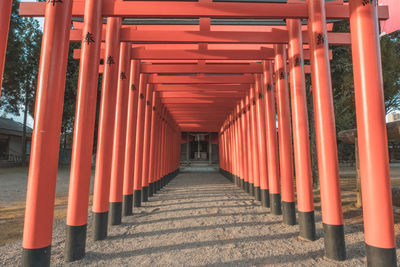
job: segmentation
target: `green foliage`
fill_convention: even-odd
[[[349,129],[356,128],[356,120],[354,90],[353,71],[351,48],[350,46],[332,46],[333,58],[331,63],[332,86],[334,101],[336,128],[337,132]],[[399,43],[400,31],[395,33],[381,37],[381,53],[384,91],[386,113],[400,108],[400,41]],[[339,159],[343,161],[354,160],[354,147],[350,145],[344,144],[338,140],[338,149]],[[350,32],[350,26],[348,21],[335,22],[334,29],[335,32]]]
[[[398,109],[400,105],[400,44],[400,31],[398,31],[389,35],[386,35],[381,38],[381,50],[382,64],[383,80],[385,99],[386,113]]]
[[[33,114],[33,105],[37,80],[41,41],[41,33],[38,22],[32,18],[22,18],[18,16],[18,11],[19,1],[13,1],[12,11],[6,57],[3,85],[3,95],[0,104],[5,111],[19,116],[20,111],[25,105],[26,101],[28,104],[30,113]]]
[[[3,85],[2,97],[0,104],[5,113],[10,113],[15,115],[19,115],[21,110],[25,110],[25,102],[28,109],[29,114],[33,116],[39,66],[42,33],[38,21],[32,18],[23,18],[18,15],[19,11],[19,1],[13,1],[9,35],[7,49]],[[64,140],[71,139],[74,123],[76,94],[76,90],[79,72],[79,61],[73,59],[73,49],[80,48],[80,43],[70,43],[68,63],[66,78],[64,104],[63,109],[62,132]],[[63,143],[71,143],[69,141]]]
[[[73,50],[80,48],[80,43],[70,43],[69,50],[67,71],[66,76],[65,93],[63,111],[62,132],[69,133],[73,131],[75,111],[75,106],[76,100],[78,79],[79,73],[79,60],[73,60]]]

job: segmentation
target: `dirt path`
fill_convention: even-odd
[[[82,260],[70,266],[262,266],[266,265],[295,266],[338,266],[323,259],[323,239],[321,238],[314,242],[304,242],[297,239],[298,226],[286,226],[280,223],[281,217],[271,215],[254,200],[217,173],[185,173],[177,176],[173,181],[141,208],[136,210],[134,216],[124,218],[122,226],[110,227],[108,240],[94,243],[89,237],[87,245],[87,256]],[[342,266],[356,266],[365,265],[365,255],[361,227],[345,226],[348,257]],[[52,253],[52,262],[54,266],[64,265],[63,259],[64,239],[64,221],[60,220],[55,222]],[[21,241],[0,247],[0,265],[11,266],[18,266],[21,248]],[[316,213],[318,235],[322,237],[322,226],[319,212]],[[91,230],[89,225],[89,235]]]

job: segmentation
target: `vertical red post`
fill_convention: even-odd
[[[228,126],[228,118],[224,126],[224,161],[224,172],[226,177],[228,170],[229,172],[229,149],[228,144],[229,139]]]
[[[329,59],[325,9],[325,0],[307,0],[309,17],[309,26],[308,30],[311,56],[313,95],[313,101],[317,151],[320,186],[321,209],[324,232],[325,257],[335,260],[344,260],[346,256],[343,221],[342,205],[341,200],[338,163],[337,144],[333,101]]]
[[[72,0],[66,0],[61,3],[47,3],[45,11],[45,21],[41,52],[35,110],[35,121],[33,133],[30,164],[28,178],[26,205],[23,238],[22,266],[50,266],[50,260],[53,223],[55,193],[57,176],[60,136],[68,52],[71,16],[72,12]]]
[[[68,203],[65,255],[65,261],[72,261],[78,260],[84,257],[85,252],[87,225],[92,161],[94,133],[99,73],[99,64],[92,64],[100,61],[100,51],[102,26],[102,5],[96,0],[85,1],[84,27],[82,33],[81,53],[75,119],[74,134],[72,150],[70,179]]]
[[[243,184],[244,174],[245,169],[244,171],[245,165],[244,167],[243,152],[243,142],[241,128],[241,113],[240,104],[239,102],[236,106],[235,110],[236,118],[236,127],[238,142],[238,146],[239,160],[240,168],[239,175],[238,179],[237,184],[238,187],[242,188]]]
[[[133,198],[134,176],[135,151],[136,143],[136,130],[137,122],[138,100],[138,96],[139,78],[140,62],[137,60],[131,60],[130,75],[130,88],[128,97],[127,118],[126,141],[124,172],[123,192],[122,215],[127,216],[132,215],[133,207]]]
[[[221,127],[220,134],[220,170],[221,174],[224,174],[225,166],[225,150],[224,129],[224,124],[226,123],[223,123]]]
[[[254,178],[253,163],[254,165],[252,154],[252,138],[251,129],[250,118],[251,120],[250,113],[251,108],[250,103],[250,95],[247,95],[245,99],[246,107],[245,105],[246,115],[246,127],[247,131],[246,135],[247,147],[248,168],[249,178],[248,183],[246,186],[246,192],[250,194],[251,196],[251,187],[254,186]]]
[[[164,107],[160,104],[157,109],[156,111],[157,123],[156,142],[156,156],[155,175],[155,193],[160,190],[160,181],[161,159],[161,130],[162,129],[161,122],[162,124],[161,117],[161,113]]]
[[[233,156],[232,147],[232,142],[231,123],[231,115],[232,114],[228,115],[227,124],[227,148],[228,152],[227,155],[228,165],[227,164],[228,177],[226,178],[230,179],[232,174],[232,160]]]
[[[233,121],[232,128],[233,135],[234,149],[235,156],[234,159],[234,168],[235,166],[234,181],[237,186],[239,184],[240,170],[240,165],[239,146],[237,132],[237,118],[236,109],[233,109],[232,116]]]
[[[238,151],[239,173],[237,179],[237,185],[238,187],[242,187],[243,183],[244,171],[243,150],[242,148],[243,142],[241,130],[241,115],[240,104],[239,102],[236,106],[235,110],[236,122],[235,126],[236,128],[237,141]]]
[[[396,266],[396,245],[394,231],[394,225],[390,176],[389,167],[387,135],[385,120],[385,110],[380,52],[379,31],[377,17],[377,1],[350,0],[350,20],[355,91],[360,168],[365,238],[368,266]]]
[[[167,112],[166,108],[163,109],[162,118],[162,133],[161,150],[161,167],[160,184],[161,188],[165,186],[166,165],[166,158],[167,160],[166,151],[166,147],[167,141],[166,143],[167,131],[166,118]]]
[[[245,191],[247,191],[249,179],[249,163],[247,155],[248,155],[247,142],[247,129],[246,112],[247,112],[245,103],[245,99],[241,99],[240,103],[241,117],[240,123],[241,125],[241,134],[242,150],[242,154],[244,166],[243,182],[242,189]]]
[[[152,112],[150,140],[150,151],[149,162],[150,166],[149,171],[149,197],[153,196],[155,192],[155,175],[156,157],[157,141],[156,134],[158,131],[158,119],[157,112],[159,105],[159,101],[158,95],[156,91],[154,91],[153,94],[152,99]]]
[[[115,118],[114,129],[114,138],[112,154],[112,165],[111,174],[110,195],[109,203],[110,215],[110,225],[117,225],[121,224],[122,212],[123,190],[124,167],[125,159],[126,138],[127,122],[128,100],[129,95],[130,75],[131,55],[132,45],[128,42],[121,42],[120,47],[119,70],[119,77],[118,81]]]
[[[0,97],[1,99],[2,82],[3,78],[4,66],[6,56],[6,52],[8,37],[10,21],[12,6],[12,0],[2,0],[4,1],[0,1]]]
[[[147,202],[149,194],[149,170],[150,166],[149,162],[150,158],[150,146],[151,130],[152,108],[153,92],[152,88],[153,84],[148,84],[146,90],[145,116],[144,129],[144,139],[142,140],[143,144],[143,148],[142,165],[142,189],[141,198],[142,202]]]
[[[268,177],[269,181],[270,193],[270,202],[271,214],[278,215],[282,214],[281,207],[280,180],[279,173],[279,161],[278,157],[277,136],[276,121],[275,100],[275,96],[274,87],[272,81],[272,73],[273,69],[271,61],[267,61],[263,60],[263,82],[265,93],[264,101],[266,133],[267,141]]]
[[[255,74],[255,82],[256,90],[258,98],[256,105],[257,121],[258,139],[260,166],[260,186],[261,202],[262,206],[266,207],[270,207],[269,185],[268,183],[267,148],[266,139],[265,116],[263,100],[264,96],[265,98],[265,94],[263,91],[261,81],[262,78],[260,74]]]
[[[143,164],[142,160],[143,156],[143,146],[144,132],[145,116],[146,100],[147,78],[146,74],[140,74],[138,101],[137,121],[136,130],[135,152],[134,173],[134,207],[141,207],[142,173],[142,168]]]
[[[295,170],[297,197],[297,201],[300,231],[299,236],[304,239],[309,240],[316,240],[315,227],[313,196],[311,165],[308,118],[305,83],[303,53],[303,46],[301,24],[300,20],[296,19],[288,19],[289,47],[290,79],[291,87],[291,99],[292,115]]]
[[[118,77],[119,77],[118,69],[119,65],[120,35],[121,18],[107,18],[106,39],[106,50],[104,63],[105,67],[103,76],[103,80],[99,119],[95,177],[94,185],[93,204],[92,208],[94,221],[94,228],[93,233],[94,240],[102,240],[107,237],[108,223],[108,214],[110,187],[111,169],[113,145],[114,125]]]
[[[231,143],[231,150],[232,148],[231,159],[232,163],[231,166],[231,174],[232,182],[235,183],[238,169],[237,160],[236,140],[235,123],[235,115],[233,110],[230,116],[230,123]]]
[[[251,132],[252,136],[253,152],[253,167],[254,185],[253,196],[254,194],[256,200],[260,201],[261,199],[260,182],[260,170],[259,153],[258,132],[257,126],[258,126],[257,122],[258,118],[257,117],[256,106],[259,99],[258,95],[256,91],[256,87],[254,83],[251,87],[251,103],[250,101],[251,109],[251,125],[252,129]]]
[[[290,108],[286,64],[287,66],[286,45],[278,44],[280,45],[274,45],[275,55],[275,68],[276,94],[277,106],[278,128],[279,156],[281,183],[282,209],[284,223],[290,225],[296,225],[296,217],[295,202],[294,189],[293,168],[292,164],[293,160],[292,155],[292,139],[290,121]]]
[[[231,141],[231,168],[230,173],[231,171],[231,177],[233,183],[236,178],[238,169],[237,160],[237,152],[236,148],[237,148],[236,144],[235,125],[235,117],[233,111],[230,116],[230,127],[229,129],[231,137],[230,139]]]
[[[162,190],[161,189],[163,186],[164,165],[164,150],[165,124],[165,118],[164,120],[165,114],[165,107],[162,107],[160,114],[160,125],[159,153],[159,163],[158,182],[158,190]]]

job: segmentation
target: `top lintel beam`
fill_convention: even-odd
[[[115,16],[122,17],[149,18],[191,18],[198,17],[223,18],[283,19],[288,18],[303,19],[308,18],[307,4],[268,3],[249,3],[227,2],[206,2],[150,1],[132,1],[110,0],[104,0],[103,5],[103,17],[111,17]],[[45,8],[46,2],[22,2],[20,5],[20,15],[26,17],[43,17],[45,13]],[[348,5],[326,5],[326,19],[349,19],[349,9]],[[83,17],[84,13],[84,1],[73,1],[72,17]],[[388,6],[378,6],[378,16],[380,20],[385,20],[389,18]]]

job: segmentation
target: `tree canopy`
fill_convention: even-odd
[[[33,113],[33,103],[37,81],[42,33],[40,29],[38,21],[32,18],[23,18],[18,15],[18,11],[19,1],[13,1],[11,18],[5,65],[3,84],[3,95],[0,104],[2,108],[5,112],[17,115],[25,108],[25,103],[28,102],[28,109],[31,114]]]

